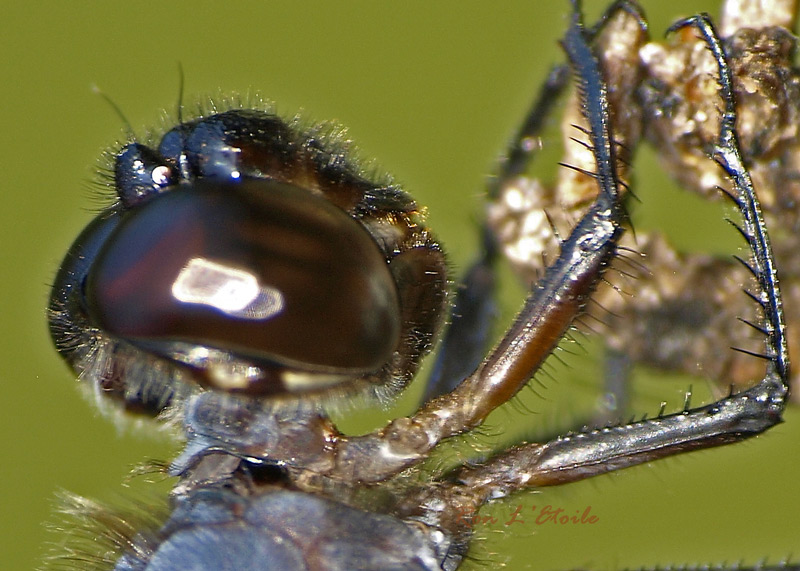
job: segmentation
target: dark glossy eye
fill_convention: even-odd
[[[377,244],[360,224],[329,202],[303,189],[267,180],[250,180],[237,183],[200,179],[125,213],[89,272],[86,291],[89,319],[105,331],[172,359],[188,344],[226,351],[265,367],[277,364],[333,375],[363,374],[380,368],[390,357],[399,339],[400,313],[395,283]],[[247,379],[228,378],[229,384],[246,383]],[[197,357],[181,357],[194,365]]]
[[[371,182],[341,154],[307,133],[296,131],[274,115],[254,110],[235,110],[183,123],[165,134],[157,150],[133,142],[118,152],[115,171],[119,204],[101,213],[73,245],[58,274],[51,298],[51,329],[59,350],[77,372],[129,407],[156,413],[195,385],[258,396],[370,386],[376,394],[398,390],[412,377],[441,320],[446,284],[443,255],[421,222],[413,201],[396,186]]]

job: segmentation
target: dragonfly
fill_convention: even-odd
[[[153,339],[136,339],[138,334],[117,330],[108,338],[103,337],[105,328],[115,329],[116,325],[106,323],[96,325],[106,317],[114,314],[114,303],[105,306],[106,302],[94,296],[103,292],[107,289],[105,285],[95,287],[96,283],[105,284],[107,267],[102,264],[106,261],[112,265],[114,261],[124,258],[106,250],[101,256],[100,262],[94,265],[96,261],[91,250],[97,242],[102,242],[109,234],[114,234],[116,240],[123,243],[123,247],[135,247],[137,241],[105,224],[117,224],[116,218],[117,212],[108,212],[95,223],[73,248],[70,259],[62,266],[61,274],[57,279],[52,316],[55,334],[58,344],[67,358],[87,379],[95,381],[103,398],[110,396],[120,401],[128,408],[148,412],[160,412],[167,408],[179,408],[178,415],[182,415],[186,421],[186,430],[191,442],[194,438],[194,452],[190,444],[180,460],[173,464],[171,470],[178,474],[184,468],[182,486],[176,487],[176,494],[186,494],[193,501],[199,496],[198,487],[207,492],[209,483],[215,486],[232,484],[233,480],[228,478],[253,478],[261,484],[260,478],[266,478],[271,485],[289,476],[274,471],[276,467],[283,469],[283,464],[286,460],[279,457],[276,459],[269,455],[261,457],[253,456],[235,447],[227,449],[229,442],[223,446],[218,442],[210,447],[204,440],[210,437],[216,438],[219,434],[197,434],[206,430],[204,414],[216,415],[232,403],[233,409],[227,411],[234,416],[245,415],[236,422],[250,414],[251,402],[272,399],[276,402],[283,402],[283,393],[302,393],[304,397],[313,398],[315,392],[322,392],[322,387],[318,384],[347,384],[341,380],[343,376],[339,371],[332,375],[329,370],[337,368],[329,364],[325,364],[326,374],[313,381],[307,373],[304,378],[299,380],[295,377],[280,376],[280,382],[276,386],[275,375],[257,373],[253,377],[250,372],[241,376],[238,372],[242,363],[229,361],[231,353],[212,347],[216,353],[205,352],[199,358],[194,346],[188,347],[186,339],[175,342],[171,340],[168,348]],[[252,114],[246,111],[235,110],[221,113],[209,113],[204,117],[184,122],[167,134],[162,141],[158,153],[162,158],[159,162],[150,155],[152,149],[137,143],[126,146],[117,157],[117,175],[115,182],[120,191],[120,205],[112,207],[124,211],[128,209],[132,212],[141,205],[152,204],[148,211],[154,215],[162,212],[157,208],[166,208],[167,201],[172,199],[167,190],[185,180],[200,178],[214,179],[217,175],[205,170],[201,176],[196,173],[206,166],[199,166],[198,160],[212,169],[222,169],[230,167],[230,159],[228,150],[232,141],[227,139],[223,141],[225,147],[219,156],[209,160],[204,151],[191,158],[184,159],[183,155],[190,155],[190,141],[199,142],[201,148],[206,149],[209,143],[220,142],[213,139],[214,132],[237,132],[238,124],[246,124],[239,130],[246,130],[252,127],[248,124],[257,119],[268,124],[272,120],[272,128],[279,130],[282,123],[267,118],[262,114]],[[588,122],[594,127],[583,133],[590,137],[590,145],[595,154],[599,155],[601,149],[606,148],[616,151],[615,141],[610,135],[610,128],[604,132],[603,122],[608,123],[608,109],[603,109],[603,81],[595,65],[590,65],[592,58],[584,55],[591,52],[590,44],[595,41],[596,30],[582,27],[577,16],[565,42],[574,65],[576,74],[583,83],[586,92],[584,104]],[[243,309],[231,309],[219,303],[219,291],[210,297],[198,288],[197,282],[205,275],[210,274],[227,279],[229,284],[233,280],[242,287],[246,287],[238,280],[247,280],[239,274],[233,273],[232,266],[210,262],[201,256],[201,263],[188,262],[184,268],[187,273],[179,271],[180,278],[173,282],[173,295],[183,304],[207,306],[211,305],[229,317],[234,316],[240,318],[246,313],[252,321],[252,315],[260,315],[273,311],[281,305],[280,300],[275,301],[275,289],[263,288],[255,298],[255,304]],[[769,272],[756,269],[754,273],[761,279],[760,287],[765,290],[773,305],[773,314],[767,326],[770,345],[767,349],[775,353],[769,353],[767,361],[779,369],[778,377],[786,376],[781,364],[781,325],[775,316],[780,315],[777,288],[767,277]],[[194,475],[193,470],[204,471],[195,464],[202,458],[212,457],[216,454],[222,456],[226,466],[234,459],[248,466],[231,469],[229,473],[214,473],[209,477],[206,472],[201,476]],[[409,251],[424,250],[423,259],[434,257],[438,246],[434,241],[428,241],[428,235],[413,234],[413,228],[408,230],[413,235],[409,239],[414,245],[413,250],[403,250],[397,243],[392,246],[391,251],[401,250],[399,257]],[[745,233],[756,252],[756,258],[769,265],[772,255],[761,246],[753,245],[756,241],[754,230],[746,229]],[[293,422],[297,419],[292,414],[301,415],[300,428],[308,428],[308,418],[299,405],[285,409],[281,406],[281,415],[286,414],[286,410],[290,411],[288,418],[281,417],[284,421]],[[157,378],[149,374],[155,370],[157,376],[162,365],[160,359],[171,360],[178,363],[176,371],[167,372],[164,378]],[[308,135],[297,144],[311,155],[309,160],[313,162],[315,156],[314,135]],[[599,239],[610,246],[616,239],[615,235],[621,232],[621,215],[614,215],[615,219],[610,225],[613,237]],[[604,168],[612,170],[619,168],[615,159],[598,157],[594,158],[598,164],[596,176]],[[459,564],[462,554],[456,549],[452,555],[444,555],[439,562],[451,566]],[[719,49],[710,28],[702,26],[703,19],[695,22],[700,30],[705,32],[710,46]],[[436,263],[432,262],[433,266],[429,267],[422,273],[426,276],[434,276],[433,281],[443,281],[443,274],[437,274]],[[125,220],[131,220],[130,226],[126,226],[127,221],[121,224],[122,230],[136,233],[138,220],[132,215]],[[393,189],[390,184],[386,185],[393,199],[400,201],[400,212],[410,212],[398,197],[403,195]],[[88,321],[93,323],[87,327],[85,322],[81,322],[76,325],[73,321],[76,315],[82,318],[86,305],[90,306]],[[577,270],[571,269],[565,277],[556,281],[563,284],[571,281],[580,274]],[[144,382],[136,375],[129,374],[126,370],[136,368],[147,371]],[[416,349],[420,354],[430,342],[425,336],[433,334],[427,331],[422,323],[423,337],[422,348]],[[594,239],[595,230],[591,232],[572,232],[577,240],[590,236]],[[83,296],[89,291],[88,298],[80,299],[74,307],[70,305],[77,299],[69,297],[79,290],[84,290],[75,295]],[[193,381],[189,382],[181,374],[182,368],[192,370]],[[493,487],[488,497],[500,496],[506,493]],[[620,176],[612,172],[606,180],[616,184]],[[206,188],[200,194],[216,195],[216,188]],[[723,68],[724,56],[717,59],[720,66],[720,76],[724,78]],[[384,398],[382,394],[385,388],[374,389],[376,398]],[[179,151],[173,158],[166,150],[171,146]],[[381,471],[380,462],[376,462],[368,470]],[[733,167],[734,175],[747,172],[741,167]],[[320,151],[323,156],[338,156],[326,149]],[[441,304],[444,293],[434,295],[437,304]],[[439,391],[441,395],[437,398],[446,400],[445,395],[458,396],[451,393]],[[357,207],[369,212],[373,205],[367,204]],[[732,102],[732,95],[728,94],[722,100],[727,104]],[[124,338],[126,342],[116,345],[116,336]],[[269,465],[270,469],[265,469],[263,474],[258,467],[263,464]],[[258,404],[256,418],[265,411]],[[230,422],[222,422],[214,426],[230,427]],[[598,278],[600,271],[595,269],[589,273]],[[236,167],[237,174],[235,179],[242,175],[237,162]],[[346,394],[353,388],[337,388]],[[201,391],[194,386],[203,385],[208,391]],[[379,207],[373,210],[379,210],[386,206],[378,200]],[[601,94],[594,97],[590,93],[593,89]],[[335,441],[344,443],[349,442],[345,437]],[[146,296],[138,302],[141,307],[146,301]],[[204,366],[210,361],[215,362],[213,367]],[[217,465],[212,465],[212,472],[221,468]],[[382,234],[373,227],[371,234]],[[723,147],[725,152],[731,152],[732,147]],[[366,481],[361,475],[356,479],[360,482]],[[452,391],[458,391],[464,384],[460,384]],[[314,165],[332,163],[328,162],[314,162]],[[87,262],[95,267],[85,269]],[[258,131],[263,132],[270,130],[265,127]],[[256,379],[255,384],[249,384],[252,378]],[[403,339],[408,336],[400,334],[398,338]],[[413,354],[409,359],[414,360],[418,357]],[[244,490],[239,490],[239,494],[244,497]],[[377,228],[385,222],[376,222]],[[181,460],[186,463],[184,467],[180,467]],[[494,351],[495,358],[499,358],[499,353]],[[541,306],[532,302],[528,306]],[[159,320],[153,320],[157,328]],[[297,361],[296,357],[292,357],[289,361]],[[296,179],[289,177],[290,184]],[[419,328],[420,324],[415,321],[415,327]],[[252,175],[246,172],[245,179]],[[223,343],[218,338],[214,343]],[[225,346],[226,351],[230,350],[231,346]],[[367,194],[368,198],[373,199],[372,194]],[[420,311],[414,311],[413,315],[418,315]],[[297,382],[301,384],[303,388],[298,388]],[[334,480],[341,477],[334,474]],[[423,313],[433,313],[426,309]],[[181,294],[175,293],[177,287]],[[215,423],[221,419],[216,416]],[[615,198],[612,203],[620,202]],[[536,117],[535,111],[530,117]],[[112,276],[109,283],[115,281]],[[278,287],[276,291],[285,291]],[[312,470],[315,476],[320,474]],[[418,508],[422,503],[414,504]],[[223,472],[229,468],[222,467]],[[384,468],[391,471],[395,468]],[[268,368],[261,362],[264,369]],[[385,197],[380,200],[390,200]],[[592,112],[592,105],[596,106]],[[290,472],[296,468],[291,467]],[[198,185],[203,186],[203,181]],[[527,372],[524,377],[529,377]],[[251,354],[248,358],[254,358]],[[188,408],[182,408],[185,404]]]

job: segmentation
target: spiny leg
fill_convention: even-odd
[[[682,452],[736,442],[763,432],[780,422],[788,394],[788,361],[780,294],[770,244],[749,175],[741,160],[735,129],[735,105],[728,66],[718,38],[707,15],[701,15],[677,23],[672,30],[694,25],[703,36],[718,63],[720,91],[724,106],[714,157],[731,178],[735,191],[731,196],[743,216],[744,224],[740,230],[752,252],[752,260],[748,266],[758,283],[760,291],[750,296],[762,307],[766,325],[759,328],[766,336],[766,351],[761,357],[766,361],[766,375],[752,388],[705,406],[650,420],[561,437],[545,444],[524,445],[500,454],[482,466],[465,468],[456,476],[463,489],[481,489],[485,498],[496,498],[521,489],[574,481]],[[585,36],[572,32],[567,37],[568,50],[572,41],[585,46]]]
[[[496,311],[495,302],[495,261],[498,254],[496,242],[492,232],[485,223],[481,225],[481,251],[459,282],[451,311],[450,324],[441,342],[433,370],[427,382],[423,402],[451,391],[477,367],[486,353]],[[498,189],[526,171],[536,150],[534,141],[543,130],[545,122],[568,82],[569,70],[564,64],[552,68],[544,85],[527,116],[499,163],[497,172],[488,183],[489,196],[495,195]]]
[[[501,189],[515,178],[524,175],[529,168],[538,148],[535,139],[541,134],[559,96],[563,93],[569,78],[569,68],[564,65],[557,65],[551,69],[542,89],[523,122],[498,163],[495,174],[488,182],[488,195],[490,199],[496,198]],[[642,29],[647,29],[643,13],[637,4],[629,0],[617,0],[610,5],[599,19],[590,29],[584,31],[588,35],[587,44],[591,42],[602,33],[612,19],[620,12],[626,12],[631,15]]]
[[[638,294],[630,300],[609,290],[593,298],[610,312],[597,328],[617,358],[608,361],[622,369],[634,361],[655,369],[702,376],[716,383],[709,387],[718,398],[729,392],[732,383],[736,391],[749,387],[760,374],[760,363],[745,353],[729,351],[730,345],[758,352],[762,337],[753,336],[747,327],[729,327],[739,317],[758,322],[757,306],[740,294],[740,285],[751,279],[746,268],[706,245],[684,251],[656,230],[638,235],[637,246],[649,270],[630,283]],[[769,9],[758,3],[725,1],[716,20],[732,76],[738,115],[736,128],[742,155],[762,203],[765,220],[772,231],[775,261],[781,269],[782,282],[791,359],[799,352],[793,330],[799,322],[793,295],[799,291],[795,261],[799,235],[789,229],[796,226],[799,210],[792,205],[797,192],[798,107],[797,86],[798,69],[794,63],[795,40],[790,32],[797,15],[795,1],[769,3]],[[668,42],[649,42],[639,50],[644,74],[637,88],[643,121],[643,137],[656,153],[665,173],[685,190],[713,203],[720,198],[718,185],[727,186],[725,171],[706,157],[717,138],[719,110],[716,65],[699,34],[683,34]],[[624,407],[609,408],[608,418],[615,423],[628,418]],[[607,56],[605,51],[597,50],[602,62]],[[794,390],[791,397],[796,400],[800,392]],[[796,371],[792,383],[799,382]]]
[[[484,220],[481,226],[481,251],[459,282],[451,312],[450,325],[441,343],[433,371],[427,382],[422,402],[451,391],[477,367],[486,351],[496,310],[494,301],[495,285],[495,264],[498,253],[498,243]],[[488,200],[496,200],[501,192],[529,169],[538,148],[537,140],[568,82],[569,70],[566,65],[556,65],[551,69],[543,86],[527,115],[499,161],[495,173],[487,183]],[[642,27],[646,27],[641,11],[636,3],[627,0],[616,0],[587,33],[593,38],[601,33],[610,20],[621,10],[632,14]]]
[[[678,22],[669,28],[670,32],[689,26],[696,27],[705,40],[719,67],[719,84],[724,106],[721,117],[719,141],[714,150],[714,157],[733,182],[737,195],[729,195],[742,213],[744,220],[744,228],[738,228],[751,247],[754,266],[740,260],[756,278],[762,291],[756,300],[762,308],[767,326],[763,331],[767,336],[767,354],[760,356],[767,360],[767,376],[777,374],[785,385],[789,374],[788,352],[786,343],[784,318],[775,264],[767,230],[749,173],[742,160],[736,130],[736,110],[731,73],[719,39],[708,14],[704,13]]]
[[[559,342],[583,308],[614,255],[626,216],[620,201],[620,193],[615,170],[616,150],[611,139],[606,88],[576,12],[575,21],[564,43],[576,72],[579,88],[590,125],[591,144],[598,158],[595,176],[600,189],[597,199],[561,246],[560,254],[533,289],[517,319],[497,346],[491,351],[478,368],[451,392],[432,400],[413,416],[395,420],[382,430],[360,437],[338,437],[335,445],[336,463],[328,475],[349,480],[370,481],[382,480],[424,459],[432,448],[443,439],[466,431],[480,424],[491,411],[514,396],[527,382]],[[370,470],[363,470],[366,457],[371,460]]]

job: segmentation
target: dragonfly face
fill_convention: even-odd
[[[375,532],[387,521],[386,540],[404,537],[398,565],[453,568],[460,561],[470,537],[469,515],[485,502],[526,486],[569,481],[592,474],[569,439],[502,452],[486,464],[437,475],[426,485],[405,482],[406,470],[421,463],[440,440],[474,427],[495,407],[518,390],[584,304],[613,255],[622,220],[615,158],[601,156],[600,148],[615,149],[603,125],[602,81],[593,78],[594,65],[582,55],[597,38],[574,25],[569,43],[576,73],[587,85],[586,116],[594,130],[587,136],[599,169],[609,169],[600,197],[562,248],[565,261],[554,263],[548,283],[557,289],[548,297],[531,297],[520,318],[533,325],[545,313],[540,329],[510,328],[505,343],[482,360],[462,344],[447,354],[479,363],[462,377],[432,388],[441,397],[425,403],[418,413],[361,438],[341,435],[324,414],[325,400],[366,392],[385,399],[409,381],[442,316],[444,267],[437,243],[417,218],[412,201],[392,184],[370,181],[331,147],[318,146],[313,133],[286,124],[268,113],[233,110],[184,121],[155,148],[126,146],[118,155],[116,184],[121,202],[102,215],[77,242],[56,281],[51,315],[57,346],[83,378],[129,409],[151,413],[169,409],[183,418],[188,447],[170,468],[179,478],[171,517],[150,543],[128,538],[138,548],[120,559],[121,568],[169,568],[174,557],[202,553],[208,518],[231,530],[222,542],[230,548],[225,556],[313,562],[313,548],[327,545],[323,532],[338,519],[347,519]],[[268,246],[289,242],[300,222],[308,223],[308,207],[321,197],[333,204],[344,231],[311,230],[310,236],[347,236],[370,252],[365,277],[354,285],[351,307],[362,301],[367,309],[355,312],[359,324],[376,315],[384,333],[364,336],[387,343],[353,361],[334,358],[335,349],[315,353],[298,338],[286,340],[289,327],[263,339],[248,329],[316,300],[285,301],[296,289],[271,280],[273,263],[284,258],[273,250],[250,252],[262,235],[277,236]],[[384,568],[392,549],[382,542],[373,561],[364,551],[356,529],[350,552],[345,541],[330,543],[335,555],[323,559],[326,566]],[[290,553],[277,553],[284,540],[267,516],[279,510],[309,514],[288,529],[293,533],[315,521],[320,527]],[[779,318],[769,314],[768,379],[782,376]],[[264,194],[288,207],[300,205],[298,215],[267,224],[252,212],[267,213]],[[626,426],[615,443],[635,449],[655,423]],[[348,335],[359,327],[343,327],[345,340],[335,335],[336,323],[317,323],[320,339],[351,344]],[[692,424],[670,427],[683,438],[697,437],[712,446],[717,438]],[[299,279],[300,284],[328,283],[329,275],[304,262],[300,267],[315,278]],[[777,303],[777,294],[765,268],[755,270],[767,298]],[[176,238],[169,233],[169,211],[190,221]],[[138,305],[150,326],[143,333],[136,316],[117,312]],[[260,120],[288,133],[284,138],[249,127]],[[772,259],[747,228],[748,239],[762,261]],[[591,459],[603,471],[621,466],[612,457]],[[586,436],[596,452],[605,447],[601,434]],[[769,395],[779,409],[782,401],[780,381]],[[142,247],[141,236],[158,238],[159,248]],[[219,237],[213,234],[213,212],[224,221]],[[562,466],[567,476],[552,478],[550,466]],[[478,268],[489,268],[492,242]],[[191,145],[195,130],[202,130],[198,151]],[[311,251],[324,251],[330,240],[319,240]],[[261,153],[265,138],[281,143]],[[294,315],[313,317],[317,312],[300,308]],[[654,457],[678,451],[664,445]],[[228,121],[245,124],[240,131],[226,126]],[[235,243],[215,241],[242,233]],[[771,422],[778,410],[758,415]],[[255,225],[257,240],[244,227]]]

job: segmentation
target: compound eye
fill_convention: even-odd
[[[124,214],[89,270],[85,291],[89,318],[92,324],[151,352],[205,371],[213,379],[231,358],[277,373],[263,375],[259,382],[286,383],[280,376],[286,372],[340,378],[378,370],[389,361],[400,340],[401,315],[396,284],[380,249],[362,225],[327,200],[295,186],[262,179],[233,183],[204,178],[191,184],[184,184]],[[216,385],[261,393],[280,392],[286,388],[241,386],[223,379]]]
[[[130,208],[146,201],[178,182],[179,176],[174,167],[167,165],[157,153],[148,147],[137,143],[132,143],[124,147],[116,157],[115,166],[115,183],[118,194],[125,208]]]

